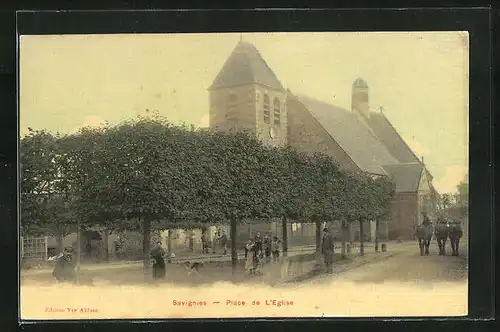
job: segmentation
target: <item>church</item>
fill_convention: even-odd
[[[342,168],[365,172],[374,176],[388,176],[393,182],[395,190],[390,220],[385,221],[385,236],[391,239],[413,239],[413,228],[420,223],[424,212],[432,216],[436,208],[436,191],[432,184],[433,177],[426,168],[424,161],[416,156],[381,110],[374,110],[369,107],[369,85],[361,78],[354,79],[352,85],[352,101],[350,110],[285,89],[279,79],[268,65],[254,45],[245,41],[240,41],[228,58],[208,89],[209,99],[209,120],[210,128],[228,132],[244,130],[253,133],[266,144],[287,145],[304,152],[319,152],[332,156]],[[374,235],[373,223],[369,223],[366,233]],[[292,237],[297,231],[298,226],[288,232]],[[269,227],[279,233],[279,227],[274,225]],[[266,231],[266,227],[257,229]]]

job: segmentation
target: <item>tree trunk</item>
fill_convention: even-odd
[[[376,226],[375,233],[375,252],[378,252],[379,250],[379,231],[380,225],[378,217],[375,222]]]
[[[321,221],[318,220],[315,222],[316,226],[316,261],[317,265],[321,265]]]
[[[77,228],[76,253],[76,282],[79,283],[80,261],[81,261],[81,229],[80,222],[81,221],[77,220]]]
[[[201,251],[204,255],[205,251],[205,247],[206,245],[205,241],[208,237],[208,228],[205,226],[204,225],[201,229]]]
[[[347,255],[346,250],[346,244],[347,240],[348,232],[345,221],[342,221],[341,225],[342,235],[342,247],[341,256],[342,258],[346,258]]]
[[[231,253],[232,271],[233,279],[236,275],[237,271],[238,256],[237,251],[237,224],[236,219],[231,219],[230,229],[231,245]]]
[[[360,256],[363,256],[364,254],[364,233],[363,220],[360,220],[360,252]]]
[[[352,244],[353,240],[352,223],[350,222],[348,222],[347,227],[347,235],[349,244],[353,245]]]
[[[109,260],[109,231],[106,229],[104,229],[103,234],[103,255],[102,259],[106,262],[110,261]]]
[[[283,236],[282,241],[283,257],[286,257],[288,252],[288,236],[287,227],[288,225],[286,216],[283,216],[282,219],[282,234]]]
[[[193,231],[194,230],[190,229],[187,231],[188,237],[189,251],[193,252],[194,250],[194,246]]]
[[[170,259],[172,252],[172,234],[173,230],[169,228],[167,231],[167,251]]]
[[[150,270],[151,268],[150,256],[151,250],[151,220],[147,218],[143,218],[143,263],[144,273],[145,277],[149,276],[151,272]]]
[[[57,254],[63,251],[64,247],[63,249],[63,239],[64,237],[60,234],[56,237],[57,245]]]

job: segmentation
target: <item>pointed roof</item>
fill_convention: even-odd
[[[247,42],[240,41],[236,46],[232,53],[226,61],[221,70],[208,90],[213,90],[251,84],[259,84],[280,91],[284,91],[284,88],[274,73],[267,64],[258,51],[255,46]]]
[[[399,160],[395,159],[380,140],[371,132],[369,128],[361,119],[358,114],[336,106],[301,95],[295,95],[310,113],[350,157],[358,166],[362,170],[369,173],[386,175],[383,165],[397,164]]]

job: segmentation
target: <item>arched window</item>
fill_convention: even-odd
[[[226,120],[232,121],[237,119],[237,104],[238,100],[236,94],[232,93],[231,92],[228,96],[226,108]]]
[[[267,124],[271,123],[270,122],[270,115],[269,96],[266,94],[265,93],[263,100],[263,106],[264,122]]]
[[[276,125],[280,125],[280,102],[278,98],[275,98],[274,101],[274,124]]]

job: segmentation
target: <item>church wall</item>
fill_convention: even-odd
[[[292,96],[288,96],[287,100],[288,118],[288,141],[289,145],[300,151],[311,153],[317,152],[326,154],[331,156],[339,163],[342,168],[357,171],[358,167],[347,154],[314,118],[301,103]]]
[[[242,86],[212,91],[209,92],[209,105],[210,103],[209,116],[210,128],[217,128],[221,131],[238,130],[246,130],[255,134],[256,116],[255,118],[256,104],[255,102],[256,96],[255,90],[257,85],[245,85],[247,86]],[[237,106],[232,116],[233,120],[228,120],[227,116],[228,99],[231,92],[236,95],[236,104]]]
[[[417,193],[397,193],[393,201],[392,216],[392,221],[389,225],[389,238],[392,240],[399,239],[406,240],[410,240],[414,239],[414,226],[418,225],[418,209],[419,211],[418,200],[419,197]]]
[[[288,120],[287,111],[287,107],[285,99],[285,93],[281,91],[276,91],[260,85],[256,85],[255,103],[256,107],[255,118],[256,128],[256,132],[258,136],[264,143],[278,145],[286,144],[287,140],[287,126]],[[269,112],[270,114],[269,123],[265,123],[264,118],[264,95],[268,95],[269,99]],[[276,98],[280,103],[280,124],[274,124],[275,117],[274,114],[274,101]],[[274,127],[276,131],[276,137],[271,139],[269,132],[271,127]]]

